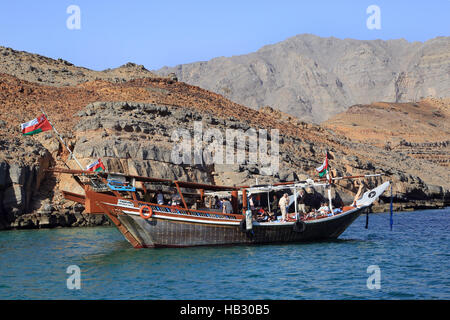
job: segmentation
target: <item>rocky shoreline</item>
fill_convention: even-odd
[[[39,212],[21,215],[21,216],[7,226],[0,230],[11,230],[34,229],[44,229],[64,227],[82,227],[105,226],[111,226],[112,224],[105,215],[90,215],[83,212],[85,208],[74,208],[76,209],[63,211]]]

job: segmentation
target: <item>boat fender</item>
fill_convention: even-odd
[[[246,231],[248,231],[252,230],[253,222],[252,216],[252,212],[251,210],[247,210],[246,213],[246,218],[245,216],[246,224]]]
[[[298,233],[302,233],[304,232],[306,228],[306,224],[302,221],[301,220],[297,220],[294,224],[293,227],[293,231]]]
[[[148,206],[144,206],[140,208],[139,213],[142,218],[146,220],[150,218],[153,214],[152,208]],[[148,211],[148,215],[144,214],[144,209],[147,209]]]

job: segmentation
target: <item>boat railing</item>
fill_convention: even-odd
[[[238,214],[228,214],[220,212],[208,211],[199,210],[193,209],[187,209],[177,206],[169,206],[149,203],[136,202],[137,207],[149,206],[154,213],[173,214],[196,217],[200,217],[217,219],[236,220],[241,220],[242,216]]]

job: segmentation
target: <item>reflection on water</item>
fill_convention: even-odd
[[[389,231],[389,216],[385,214],[371,215],[368,231],[364,227],[366,217],[361,217],[337,240],[299,244],[245,245],[239,246],[205,247],[169,249],[133,249],[114,227],[13,231],[0,232],[0,299],[381,299],[450,299],[450,283],[447,276],[449,267],[449,209],[394,214],[394,231]],[[66,286],[67,275],[66,270],[69,265],[78,265],[81,270],[81,290],[68,290]],[[380,290],[369,290],[366,285],[368,265],[379,265],[382,276]]]

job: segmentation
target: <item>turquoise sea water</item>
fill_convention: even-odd
[[[450,299],[450,255],[449,244],[450,209],[395,213],[393,231],[389,231],[389,214],[370,214],[369,229],[365,230],[365,215],[358,218],[337,241],[301,244],[215,247],[172,249],[133,249],[114,227],[81,228],[0,232],[0,299],[275,299]],[[69,290],[66,283],[68,277],[67,268],[72,265],[79,266],[81,273],[81,289]],[[374,273],[367,273],[367,268],[371,265],[379,266],[381,273],[380,289],[367,289],[367,279]]]

